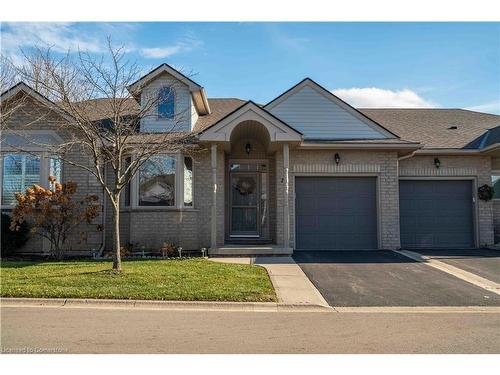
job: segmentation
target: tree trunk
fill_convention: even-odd
[[[120,236],[120,211],[119,206],[120,208],[119,196],[115,196],[115,202],[112,203],[113,207],[113,244],[114,248],[113,265],[113,270],[117,272],[122,272],[121,261],[121,256],[120,249],[121,251]]]

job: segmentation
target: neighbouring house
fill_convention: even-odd
[[[208,248],[211,255],[234,254],[289,254],[296,250],[328,250],[426,248],[474,248],[495,244],[495,236],[500,236],[500,199],[500,143],[500,116],[459,109],[372,109],[354,108],[308,77],[266,104],[232,98],[208,98],[204,88],[166,64],[162,64],[130,87],[136,99],[130,99],[130,115],[139,109],[142,94],[150,89],[158,89],[160,95],[170,94],[175,83],[174,99],[158,108],[159,115],[142,121],[139,132],[155,134],[163,132],[175,111],[187,110],[189,114],[177,130],[195,133],[196,145],[201,151],[190,156],[179,153],[157,156],[161,168],[145,165],[129,186],[122,201],[121,235],[123,242],[144,248],[159,248],[164,241],[172,241],[187,249]],[[61,162],[42,150],[32,150],[35,154],[19,153],[7,143],[16,143],[16,137],[4,131],[1,157],[2,211],[12,208],[14,191],[22,190],[34,183],[44,183],[49,174],[79,183],[79,194],[99,194],[103,201],[103,193],[98,183],[86,172]],[[7,121],[20,128],[46,107],[50,114],[37,123],[37,135],[57,142],[63,136],[50,129],[51,122],[66,121],[64,111],[22,82],[2,94],[2,103],[22,91],[30,99]],[[75,235],[70,247],[75,254],[84,255],[111,245],[111,212],[105,207],[100,219],[104,231],[97,231],[93,225]],[[85,105],[97,120],[105,120],[107,100],[94,99]],[[494,200],[479,200],[478,187],[497,184]],[[18,252],[47,251],[47,244],[33,240]]]

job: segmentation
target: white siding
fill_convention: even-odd
[[[190,100],[191,104],[191,130],[192,130],[197,121],[199,116],[191,96]]]
[[[387,138],[384,134],[376,130],[343,108],[309,86],[306,86],[290,96],[270,110],[271,113],[299,131],[303,133],[306,139],[372,139]]]
[[[180,131],[190,131],[191,127],[192,101],[189,87],[169,74],[165,73],[148,84],[144,89],[141,95],[141,102],[144,107],[144,103],[151,102],[151,98],[158,93],[158,90],[163,87],[172,87],[175,91],[175,102],[174,106],[175,114],[174,119],[158,119],[157,114],[156,107],[151,109],[151,114],[141,120],[141,132],[157,132]]]

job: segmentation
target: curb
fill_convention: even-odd
[[[113,309],[152,310],[181,310],[204,311],[242,311],[265,312],[330,312],[334,311],[331,307],[308,304],[286,304],[270,302],[225,302],[203,301],[164,301],[142,300],[126,300],[98,299],[46,298],[1,298],[0,302],[2,307],[38,307],[61,308],[90,308]]]
[[[354,306],[350,307],[334,306],[333,307],[308,304],[288,304],[269,302],[225,302],[203,301],[168,301],[134,300],[93,299],[23,298],[0,298],[1,307],[60,308],[83,308],[106,309],[147,310],[182,311],[204,311],[249,312],[315,312],[346,313],[471,313],[500,313],[500,306]]]
[[[424,313],[500,313],[500,306],[390,306],[380,307],[376,306],[344,307],[339,307],[335,306],[334,310],[339,313],[419,313],[417,314]]]

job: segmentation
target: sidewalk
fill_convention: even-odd
[[[211,260],[218,262],[230,263],[253,264],[260,265],[266,269],[269,275],[276,292],[279,303],[287,305],[304,305],[330,307],[326,301],[304,273],[291,257],[273,256],[275,257],[238,258],[212,258]]]

